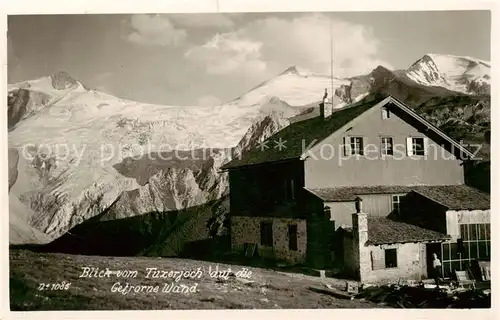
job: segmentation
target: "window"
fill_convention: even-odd
[[[382,108],[382,119],[389,119],[390,117],[390,113],[388,109],[384,108]]]
[[[388,268],[396,268],[397,266],[397,249],[385,249],[385,267]]]
[[[462,259],[472,259],[476,258],[483,259],[490,259],[491,246],[490,235],[490,224],[460,224],[460,232],[461,236],[460,245],[461,247],[459,251]]]
[[[376,249],[371,251],[372,270],[377,270],[389,268],[397,268],[397,248],[392,248],[383,250]]]
[[[460,224],[460,237],[456,243],[442,243],[443,274],[445,276],[451,276],[454,270],[466,270],[469,265],[470,267],[470,261],[475,259],[488,260],[490,259],[491,251],[490,228],[490,224]]]
[[[363,148],[364,150],[363,143],[363,138],[361,137],[350,137],[350,144],[351,154],[354,155],[363,155]]]
[[[384,155],[393,155],[393,138],[391,137],[382,137],[381,140],[381,154]]]
[[[397,213],[400,213],[401,211],[401,201],[404,196],[405,195],[393,195],[392,198],[392,210]]]
[[[272,247],[273,245],[273,237],[272,226],[272,222],[261,222],[261,245],[263,246]]]
[[[328,219],[329,221],[332,217],[331,216],[331,208],[329,206],[325,206],[323,209],[324,214],[324,218]]]
[[[424,140],[424,138],[412,138],[412,155],[423,156],[425,155]]]
[[[289,250],[293,250],[296,251],[297,249],[297,225],[295,224],[290,224],[288,227],[289,245]]]

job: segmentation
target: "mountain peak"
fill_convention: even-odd
[[[374,73],[391,73],[392,75],[392,71],[385,67],[381,65],[378,65],[376,68],[371,71],[372,75]]]
[[[72,77],[66,72],[64,71],[59,71],[50,76],[52,83],[52,85],[55,89],[62,90],[77,86],[79,82]]]
[[[370,73],[372,83],[372,87],[377,88],[379,88],[383,86],[393,80],[395,77],[394,73],[392,71],[381,65],[380,65],[373,69]]]
[[[280,75],[293,74],[293,75],[306,76],[312,76],[316,75],[315,73],[310,70],[293,65],[284,70]]]
[[[381,65],[378,66],[370,72],[370,75],[374,78],[379,80],[384,79],[386,80],[394,77],[394,73],[392,71],[385,67]]]
[[[284,70],[281,74],[281,75],[288,74],[299,74],[297,67],[298,66],[292,65],[294,66],[291,66]]]
[[[490,61],[482,60],[474,57],[466,56],[460,56],[451,54],[433,53],[427,53],[421,58],[415,62],[415,64],[421,61],[427,62],[431,60],[438,65],[444,63],[456,65],[460,65],[460,64],[464,65],[472,63],[481,64],[487,67],[491,67]]]
[[[489,91],[490,85],[489,77],[491,70],[490,63],[476,58],[465,56],[459,56],[448,54],[427,53],[408,68],[406,72],[408,77],[412,80],[420,84],[430,86],[440,86],[452,91],[456,91],[469,94],[482,94]]]

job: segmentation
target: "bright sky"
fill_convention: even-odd
[[[398,12],[296,13],[136,15],[84,15],[8,16],[8,82],[12,83],[47,76],[59,71],[65,71],[88,87],[107,92],[122,98],[151,103],[179,105],[214,104],[234,99],[260,83],[278,74],[289,66],[296,65],[301,68],[326,74],[330,73],[330,24],[335,38],[334,73],[338,76],[349,76],[367,73],[380,64],[394,70],[406,68],[427,53],[439,53],[470,56],[490,61],[490,34],[491,16],[489,11],[451,11],[413,12]]]

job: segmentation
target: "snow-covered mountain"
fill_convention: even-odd
[[[317,115],[317,104],[322,98],[326,87],[329,93],[329,110],[342,107],[378,92],[390,94],[412,101],[464,93],[462,82],[467,79],[468,93],[480,94],[489,81],[482,73],[489,74],[489,64],[476,59],[456,58],[457,63],[453,65],[433,55],[426,55],[407,70],[394,72],[380,66],[367,75],[346,79],[332,78],[335,95],[331,97],[331,77],[319,75],[292,66],[276,77],[257,86],[237,99],[217,106],[170,106],[149,104],[125,100],[88,88],[64,72],[34,80],[8,85],[9,155],[17,160],[9,164],[9,182],[12,213],[17,212],[12,234],[17,234],[15,242],[47,242],[46,236],[58,238],[72,228],[99,215],[100,222],[127,219],[156,212],[170,212],[195,207],[221,199],[228,193],[227,176],[219,171],[220,166],[236,155],[293,122]]]
[[[406,75],[414,81],[420,84],[430,86],[439,86],[454,91],[470,94],[490,94],[490,72],[491,66],[490,62],[485,61],[469,57],[438,54],[426,54],[406,70]]]
[[[237,104],[252,105],[262,100],[272,97],[277,97],[292,106],[303,106],[315,102],[320,101],[322,97],[325,87],[329,92],[332,85],[331,77],[327,75],[322,75],[314,74],[308,71],[295,66],[288,68],[276,77],[257,86],[241,97],[230,102],[229,105]],[[337,88],[350,82],[346,79],[341,79],[333,77],[333,87]],[[333,103],[340,103],[340,100],[335,97]]]
[[[231,157],[233,146],[242,149],[288,124],[287,119],[303,112],[303,108],[293,107],[272,95],[250,93],[237,100],[215,107],[197,106],[182,107],[145,104],[121,99],[93,90],[89,90],[65,74],[9,85],[9,148],[19,155],[16,178],[9,193],[16,197],[35,214],[30,215],[29,224],[53,237],[57,237],[76,225],[114,205],[120,208],[120,215],[125,216],[153,210],[161,211],[174,210],[203,203],[221,196],[227,189],[227,183],[217,169]],[[130,190],[140,195],[134,201],[124,200]],[[200,156],[199,150],[207,150]],[[322,87],[318,92],[319,97],[322,93]]]

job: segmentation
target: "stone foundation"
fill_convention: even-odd
[[[259,255],[263,257],[279,260],[285,260],[292,263],[304,263],[306,260],[307,238],[306,225],[306,220],[302,219],[257,217],[233,216],[231,219],[231,247],[233,252],[243,253],[245,245],[245,243],[253,243],[257,244],[257,250]],[[272,222],[273,246],[271,247],[261,246],[261,239],[260,226],[261,222]],[[289,250],[288,224],[297,224],[297,250]]]

